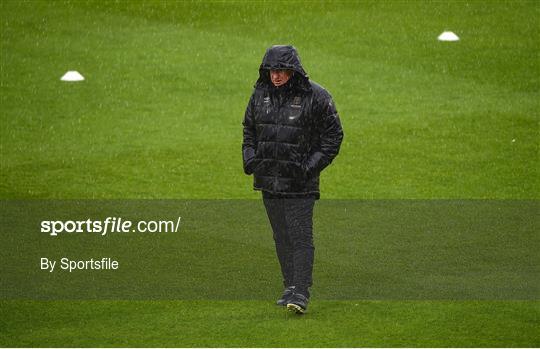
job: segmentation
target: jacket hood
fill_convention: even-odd
[[[307,74],[303,68],[297,51],[295,47],[290,45],[275,45],[267,49],[259,69],[259,77],[256,83],[255,87],[263,87],[270,88],[274,87],[270,80],[269,73],[270,69],[289,69],[294,71],[294,75],[290,78],[290,85],[298,87],[302,89],[310,89],[309,79]]]

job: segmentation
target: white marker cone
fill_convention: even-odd
[[[450,31],[446,31],[444,32],[438,36],[438,40],[441,41],[459,41],[459,37],[454,33]]]
[[[68,71],[68,72],[64,74],[61,78],[61,81],[83,81],[84,79],[84,78],[81,74],[76,71]]]

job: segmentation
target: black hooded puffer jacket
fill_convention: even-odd
[[[267,50],[259,70],[260,75],[246,110],[243,125],[243,156],[244,170],[246,174],[254,173],[254,189],[263,191],[276,195],[292,197],[312,195],[319,199],[319,173],[330,164],[339,151],[343,136],[343,132],[338,114],[330,95],[324,88],[310,80],[302,67],[296,49],[292,46],[273,46]],[[289,69],[295,72],[285,85],[276,88],[270,81],[269,69]]]

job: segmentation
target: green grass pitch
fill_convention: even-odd
[[[339,158],[321,177],[322,200],[339,199],[460,199],[537,200],[540,192],[539,160],[540,40],[538,29],[540,6],[537,1],[293,2],[177,2],[27,1],[1,0],[1,60],[0,199],[261,199],[251,188],[251,178],[243,175],[241,160],[241,121],[264,51],[269,45],[289,43],[297,47],[308,75],[332,92],[346,135]],[[539,347],[540,301],[534,300],[375,300],[332,297],[321,284],[321,298],[314,297],[308,316],[293,317],[271,304],[280,289],[277,284],[260,291],[264,297],[243,300],[234,293],[223,299],[108,301],[62,301],[0,300],[0,346],[241,346],[246,347],[441,346]],[[322,266],[326,250],[351,251],[345,239],[324,237],[317,246]],[[258,260],[275,263],[269,235],[265,247],[246,241],[262,253]],[[65,83],[58,80],[67,70],[77,70],[87,79],[81,83]],[[439,43],[436,36],[449,29],[462,38],[459,42]],[[230,246],[234,241],[216,234],[209,246]],[[263,265],[262,274],[277,272],[276,264]],[[533,237],[529,246],[521,246],[526,254],[539,243]],[[339,278],[340,287],[354,287],[347,278]],[[230,276],[235,290],[242,287]],[[328,280],[333,276],[319,270]]]

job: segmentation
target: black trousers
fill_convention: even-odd
[[[263,192],[263,200],[273,232],[273,236],[283,278],[284,287],[294,286],[298,292],[303,294],[309,298],[309,289],[312,285],[312,275],[314,256],[313,229],[313,211],[316,198],[314,196],[310,196],[295,198],[282,198]]]

